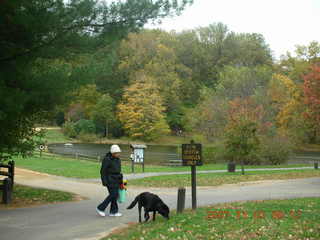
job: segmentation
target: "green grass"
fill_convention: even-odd
[[[14,158],[17,167],[25,168],[31,170],[44,173],[60,176],[79,178],[98,178],[99,176],[100,166],[97,162],[93,162],[84,160],[79,160],[53,156],[49,157],[44,157],[40,158],[39,156],[34,156],[26,158],[18,157]]]
[[[257,171],[247,172],[242,176],[240,172],[230,173],[198,173],[196,179],[197,177],[197,186],[216,186],[224,184],[232,184],[241,182],[256,181],[265,180],[288,179],[302,178],[313,177],[320,177],[320,170],[282,170],[280,171],[272,170],[270,171]],[[191,174],[183,174],[179,175],[170,175],[150,177],[145,178],[141,179],[130,180],[130,185],[149,187],[173,187],[190,186],[191,182]]]
[[[320,239],[320,198],[300,198],[302,199],[254,201],[215,205],[208,207],[199,208],[194,212],[189,210],[182,214],[172,214],[169,222],[159,216],[155,222],[151,222],[133,225],[128,228],[117,231],[102,240],[118,240],[122,239],[135,240],[140,240],[191,239],[195,239],[204,240],[208,239],[239,240],[264,240],[287,239],[296,240],[301,239],[316,240]],[[248,218],[237,216],[237,211],[242,211],[247,213]],[[224,215],[216,214],[226,210]],[[277,212],[285,215],[276,215]],[[225,214],[229,213],[229,217]]]
[[[0,209],[3,208],[27,207],[34,205],[50,203],[65,202],[74,200],[75,196],[74,194],[66,192],[36,188],[29,187],[15,184],[14,189],[12,203],[8,205],[2,204],[0,204]],[[2,190],[0,193],[0,197],[2,200]]]
[[[99,178],[100,163],[98,162],[61,157],[56,155],[45,155],[41,159],[37,153],[32,157],[25,158],[17,157],[14,158],[18,167],[29,169],[35,171],[61,176],[69,177],[82,178]],[[165,172],[186,171],[190,171],[190,167],[170,167],[154,165],[145,165],[145,172]],[[223,164],[209,164],[196,168],[199,170],[225,170],[227,165]],[[122,161],[122,173],[131,173],[131,166],[129,162]],[[275,167],[280,167],[284,168],[289,166],[292,167],[298,167],[309,166],[305,164],[297,164],[295,165],[281,165]],[[275,166],[249,166],[246,168],[271,168]],[[142,172],[142,167],[139,165],[135,165],[135,173]]]
[[[45,135],[44,136],[41,140],[46,142],[46,144],[55,143],[63,143],[72,141],[76,141],[73,139],[71,139],[67,137],[63,134],[61,129],[59,128],[50,128],[43,131],[45,131]]]

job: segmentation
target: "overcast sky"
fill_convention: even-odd
[[[320,0],[194,0],[194,4],[184,11],[182,15],[178,17],[165,19],[161,25],[152,26],[152,28],[161,28],[167,30],[174,30],[178,31],[195,28],[201,26],[205,26],[215,22],[221,22],[227,25],[229,29],[235,32],[259,33],[263,34],[267,42],[277,58],[282,54],[295,49],[295,45],[299,44],[306,45],[314,40],[320,42]]]

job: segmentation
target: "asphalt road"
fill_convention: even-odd
[[[149,191],[159,195],[172,209],[176,209],[177,193],[177,188],[129,188],[128,193],[128,202],[119,205],[123,217],[101,217],[96,214],[95,208],[99,202],[103,200],[106,194],[106,190],[100,183],[94,182],[82,181],[60,177],[45,175],[23,170],[17,170],[16,182],[21,184],[38,187],[68,191],[78,194],[89,199],[83,201],[46,205],[29,208],[24,208],[8,210],[0,210],[0,240],[50,240],[99,239],[117,227],[123,226],[128,223],[138,221],[137,209],[127,210],[125,208],[138,193],[145,191]],[[309,178],[305,179],[282,180],[253,182],[220,186],[216,187],[198,187],[197,192],[198,206],[204,206],[217,203],[251,200],[275,199],[305,197],[320,197],[320,178]],[[191,190],[187,187],[186,196],[186,208],[191,207]]]

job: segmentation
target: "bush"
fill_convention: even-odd
[[[205,163],[212,163],[225,162],[225,160],[229,160],[228,159],[226,155],[226,150],[224,145],[222,141],[218,141],[214,143],[213,146],[209,147],[203,146],[203,158]]]
[[[82,142],[85,143],[95,142],[97,140],[97,136],[95,134],[85,133],[83,133],[83,132],[79,134],[77,138]]]
[[[82,134],[94,134],[96,132],[96,128],[94,122],[91,120],[81,119],[75,123],[75,130],[77,134],[77,135]]]
[[[261,165],[261,164],[263,161],[263,159],[261,155],[261,148],[258,149],[250,152],[250,153],[246,158],[245,160],[244,158],[244,164],[247,165]]]
[[[290,154],[292,153],[292,149],[293,147],[289,140],[285,138],[277,136],[269,138],[263,140],[263,142],[261,146],[261,153],[260,153],[266,164],[278,165],[284,163],[286,163],[289,158]]]
[[[258,158],[258,153],[260,149],[260,139],[258,138],[257,129],[258,126],[256,122],[250,121],[246,119],[241,119],[237,122],[232,122],[233,124],[227,130],[225,142],[227,156],[229,156],[231,161],[234,161],[238,163],[243,163],[247,165],[251,165],[260,164],[260,158]]]
[[[202,152],[202,156],[203,160],[202,158],[204,164],[212,163],[216,163],[215,155],[215,151],[214,147],[207,147],[203,146]]]
[[[77,135],[77,133],[75,129],[75,124],[72,122],[68,121],[64,123],[63,126],[62,130],[64,134],[65,135],[70,138],[75,138]]]

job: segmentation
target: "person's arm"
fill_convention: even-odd
[[[106,186],[108,181],[107,176],[108,169],[110,166],[110,162],[107,157],[105,157],[102,162],[101,170],[100,170],[102,182],[104,186]]]
[[[120,172],[120,176],[119,180],[120,184],[123,184],[123,176],[121,166],[121,161],[119,158],[119,166]]]

